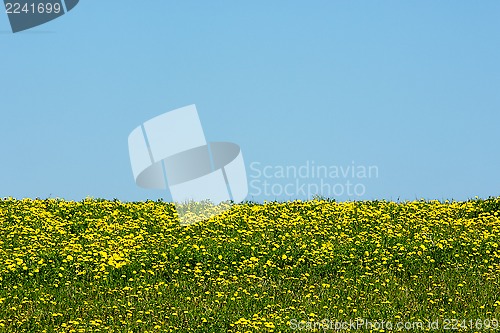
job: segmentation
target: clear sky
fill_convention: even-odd
[[[134,183],[126,143],[130,132],[146,120],[178,107],[196,104],[208,141],[233,141],[241,146],[251,184],[248,200],[304,199],[303,184],[340,184],[336,193],[348,182],[361,185],[362,195],[339,194],[336,199],[463,199],[500,195],[500,60],[500,2],[496,0],[472,1],[315,1],[113,1],[81,0],[78,6],[60,18],[29,31],[13,34],[3,9],[0,16],[0,197],[57,197],[74,200],[90,197],[126,200],[168,199],[166,191],[140,189]],[[377,177],[314,177],[310,168],[302,178],[257,175],[264,170],[279,171],[279,167],[297,168],[310,164],[334,168],[377,166]],[[276,193],[288,186],[291,195],[264,195],[264,180],[274,187]]]

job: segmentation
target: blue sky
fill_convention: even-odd
[[[0,196],[81,199],[87,196],[122,200],[169,199],[165,191],[141,189],[135,185],[128,156],[127,137],[134,128],[147,120],[170,110],[190,104],[196,104],[208,141],[232,141],[240,145],[250,174],[250,165],[299,167],[309,162],[324,166],[377,165],[379,173],[377,178],[349,180],[363,185],[364,193],[359,196],[338,195],[337,199],[463,199],[500,195],[500,155],[498,150],[500,115],[500,1],[246,1],[150,1],[146,2],[81,0],[80,4],[63,17],[28,31],[12,35],[5,13],[0,13]],[[304,199],[297,190],[294,195],[249,195],[249,200]],[[266,181],[283,186],[297,180],[275,178]],[[329,184],[342,183],[350,179],[325,179]],[[317,183],[319,179],[300,179],[302,183]]]

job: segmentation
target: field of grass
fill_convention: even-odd
[[[419,201],[398,203],[383,201],[347,202],[339,203],[321,200],[258,204],[248,203],[236,205],[221,215],[193,225],[181,226],[176,222],[173,205],[162,202],[127,203],[92,199],[74,202],[53,199],[41,200],[0,199],[0,332],[285,332],[313,327],[319,323],[348,322],[353,320],[425,323],[438,320],[442,332],[446,323],[470,331],[500,330],[496,320],[500,320],[500,198],[462,202]]]

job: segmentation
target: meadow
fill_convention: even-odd
[[[324,331],[317,323],[358,321],[419,323],[440,322],[437,331],[444,331],[446,323],[458,331],[499,331],[500,309],[500,198],[476,199],[462,202],[448,201],[424,201],[400,202],[380,201],[338,202],[323,200],[237,204],[222,214],[199,223],[186,226],[179,225],[173,205],[162,201],[128,202],[87,199],[78,202],[55,199],[40,200],[0,198],[0,332],[288,332],[296,330]],[[433,330],[425,325],[401,330]],[[359,331],[383,331],[373,325]]]

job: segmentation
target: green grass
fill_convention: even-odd
[[[336,322],[348,322],[362,319],[372,322],[423,322],[439,321],[439,331],[444,331],[445,319],[455,319],[474,326],[489,323],[492,331],[500,319],[500,250],[500,198],[462,202],[415,201],[399,203],[379,201],[336,203],[322,200],[259,204],[244,203],[210,220],[188,226],[181,226],[176,222],[173,205],[161,202],[123,203],[118,201],[90,200],[71,202],[60,200],[0,200],[0,332],[234,332],[291,331],[303,320],[302,326],[326,319]]]

